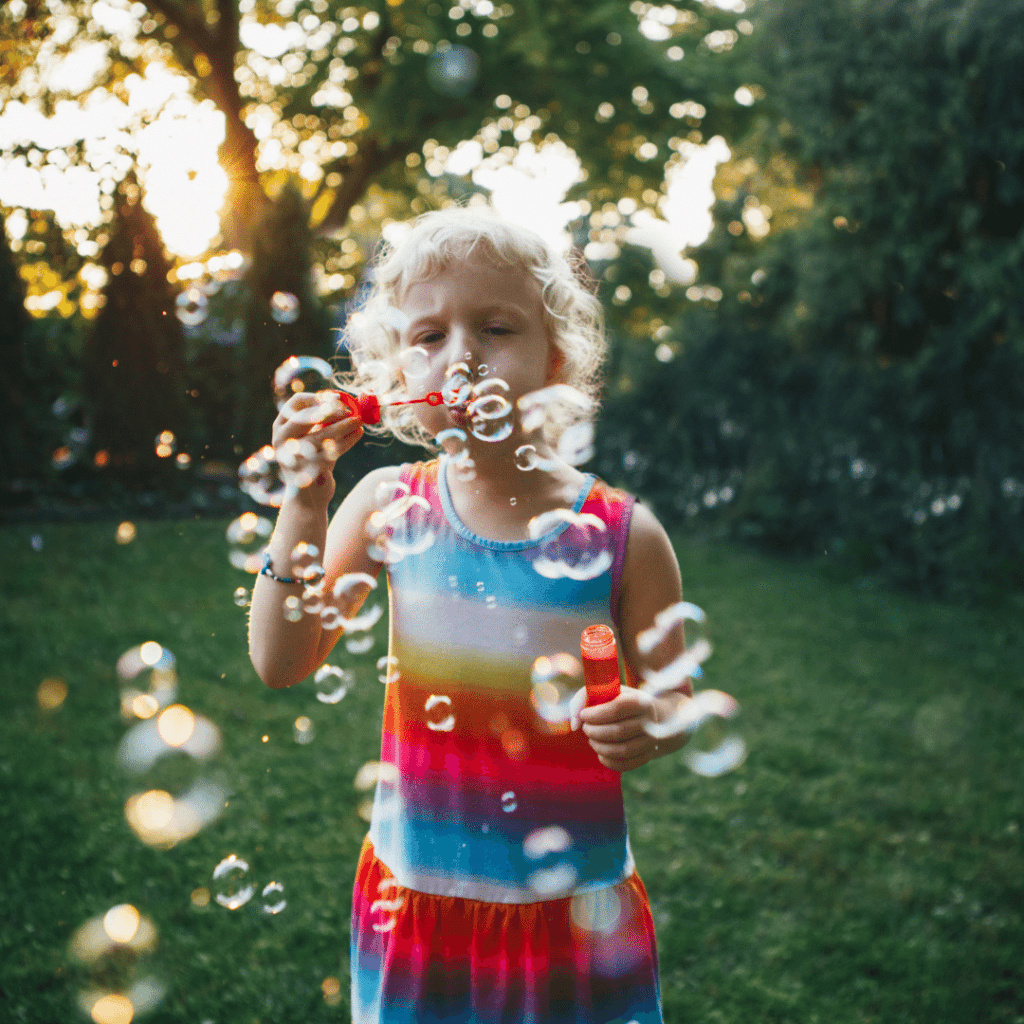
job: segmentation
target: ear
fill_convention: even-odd
[[[552,341],[549,345],[549,353],[547,373],[547,384],[556,383],[560,381],[561,372],[565,362],[565,355]]]

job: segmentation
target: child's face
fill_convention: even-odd
[[[420,345],[428,354],[428,372],[406,379],[411,398],[442,389],[448,367],[462,361],[469,365],[475,381],[499,378],[510,387],[505,396],[513,405],[522,396],[550,384],[557,354],[546,329],[540,284],[525,270],[495,267],[483,258],[453,265],[435,277],[411,285],[400,307],[409,321],[400,338],[403,351]],[[425,428],[435,434],[448,427],[467,425],[464,408],[430,407],[424,404],[415,407]]]

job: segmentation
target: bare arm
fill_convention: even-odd
[[[325,572],[323,593],[329,596],[335,581],[345,573],[361,572],[376,577],[380,565],[367,555],[366,523],[374,507],[374,493],[380,481],[397,476],[397,468],[374,471],[355,486],[328,525],[328,506],[334,492],[333,463],[362,437],[362,426],[352,417],[323,428],[319,425],[339,414],[335,404],[301,393],[288,401],[275,421],[273,435],[275,449],[292,437],[308,438],[317,445],[320,473],[317,480],[283,502],[269,546],[272,572],[285,578],[294,576],[291,553],[300,542],[312,543],[321,553]],[[304,588],[302,583],[286,584],[258,574],[253,591],[249,622],[249,654],[259,677],[271,688],[284,688],[300,682],[322,663],[339,638],[340,630],[324,630],[319,615],[304,613],[297,622],[285,619],[286,600],[293,596],[301,599]],[[362,588],[343,612],[351,615],[366,596],[369,586]]]
[[[682,627],[677,628],[648,655],[642,657],[637,647],[637,635],[652,626],[657,613],[681,600],[681,583],[677,559],[665,531],[649,509],[638,503],[634,510],[627,543],[619,606],[620,635],[625,663],[633,677],[642,679],[644,669],[659,670],[679,656],[685,648]],[[644,730],[644,721],[664,722],[693,689],[688,680],[678,693],[666,693],[654,698],[626,685],[614,701],[582,709],[579,716],[593,747],[605,765],[619,771],[630,770],[681,748],[689,738],[685,733],[656,740]]]

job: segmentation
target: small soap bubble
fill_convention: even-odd
[[[307,438],[297,438],[293,437],[285,440],[275,451],[276,461],[280,468],[280,473],[284,487],[284,497],[290,496],[313,483],[321,472],[318,448]]]
[[[585,421],[567,426],[557,441],[556,450],[558,457],[568,464],[574,466],[579,466],[591,460],[594,456],[594,428],[592,422]]]
[[[512,433],[513,427],[512,417],[513,406],[503,392],[509,392],[507,383],[497,378],[492,378],[480,382],[471,389],[469,403],[466,409],[471,432],[477,439],[490,442],[498,442],[504,440]]]
[[[531,873],[527,879],[528,884],[533,892],[546,898],[552,898],[569,895],[575,886],[578,875],[576,868],[568,863],[560,863],[547,868],[541,868]]]
[[[284,599],[284,620],[294,623],[301,621],[304,613],[301,598],[295,595],[290,595]]]
[[[444,404],[449,407],[457,407],[465,405],[470,399],[472,387],[472,374],[466,362],[458,362],[451,365],[446,369],[441,390]]]
[[[646,661],[657,655],[672,657],[661,669],[644,668],[645,690],[653,696],[663,692],[676,689],[688,679],[699,674],[701,664],[712,654],[712,645],[708,637],[708,621],[705,612],[694,604],[683,601],[669,606],[658,613],[652,626],[638,634],[636,640],[638,652]]]
[[[42,536],[38,534],[33,534],[30,540],[30,544],[33,550],[37,552],[41,551],[44,546],[44,542]]]
[[[176,661],[172,653],[154,640],[131,648],[122,654],[117,663],[117,671],[121,684],[121,714],[126,720],[151,718],[162,708],[173,703],[177,693]],[[146,689],[142,689],[139,683],[145,680]]]
[[[117,544],[122,545],[128,544],[135,540],[137,533],[134,523],[127,521],[123,521],[117,528],[115,534],[115,540]]]
[[[194,285],[186,288],[177,295],[175,302],[175,313],[180,322],[187,328],[197,327],[207,319],[209,308],[208,297],[202,289]]]
[[[180,470],[187,470],[191,465],[192,460],[190,455],[187,453],[178,453],[175,457],[175,465]]]
[[[273,378],[273,389],[278,410],[295,394],[301,392],[316,393],[335,389],[334,372],[330,364],[324,359],[318,357],[291,355],[275,371]]]
[[[242,462],[238,471],[240,489],[257,503],[279,508],[283,503],[287,494],[287,485],[282,476],[274,448],[269,445],[265,445]]]
[[[262,902],[259,908],[263,914],[272,915],[277,915],[286,908],[287,902],[284,896],[284,886],[280,882],[271,881],[264,886],[261,895]]]
[[[169,458],[176,453],[177,441],[175,434],[169,430],[164,430],[159,433],[154,442],[155,455],[160,458]]]
[[[341,701],[348,693],[355,681],[353,673],[335,666],[324,664],[316,671],[314,678],[317,700],[326,704],[335,704]]]
[[[516,794],[512,791],[503,792],[501,799],[502,810],[506,813],[514,812],[517,808],[517,799]]]
[[[151,920],[129,904],[121,904],[110,909],[103,915],[92,918],[76,930],[70,942],[70,956],[86,970],[87,978],[78,996],[79,1007],[97,1024],[128,1024],[138,1015],[153,1009],[161,1000],[165,991],[164,985],[152,974],[148,959],[157,942],[158,933]]]
[[[452,702],[450,697],[442,695],[430,695],[427,700],[424,709],[428,715],[427,726],[434,731],[449,732],[455,727],[455,718],[451,711]]]
[[[409,318],[401,309],[393,306],[388,306],[381,315],[381,319],[385,324],[396,332],[401,333],[407,329],[410,323]]]
[[[319,562],[320,552],[316,545],[304,541],[298,543],[293,549],[290,556],[291,564],[291,577],[307,581],[313,581],[323,576],[324,571]]]
[[[407,557],[423,553],[435,542],[434,518],[429,501],[421,496],[405,493],[393,491],[397,496],[385,503],[379,503],[375,511],[370,515],[366,528],[367,534],[371,541],[367,551],[375,560],[394,564]]]
[[[661,723],[645,722],[643,726],[647,733],[658,739],[685,733],[691,737],[683,753],[684,761],[693,772],[706,777],[716,777],[733,770],[744,762],[746,755],[746,745],[739,735],[723,735],[723,720],[733,718],[739,712],[739,703],[730,695],[718,690],[698,691],[692,699],[680,695],[677,710]]]
[[[249,606],[250,600],[250,592],[244,587],[239,587],[234,591],[233,598],[234,604],[239,607],[245,607]]]
[[[226,531],[226,536],[229,546],[229,562],[234,567],[254,574],[259,573],[262,568],[266,542],[273,531],[273,524],[269,519],[247,511],[231,522]]]
[[[365,605],[365,600],[370,591],[376,589],[378,583],[374,577],[366,573],[345,573],[334,583],[332,594],[337,614],[337,624],[330,628],[343,628],[346,633],[364,632],[376,624],[383,615],[383,606],[379,604]]]
[[[165,790],[155,789],[133,795],[126,802],[124,810],[126,820],[139,839],[149,846],[168,849],[193,836],[222,813],[226,794],[224,788],[205,779],[199,779],[177,798]]]
[[[595,578],[610,569],[613,563],[612,540],[604,522],[597,515],[558,508],[551,510],[531,519],[528,525],[529,534],[532,540],[539,540],[533,560],[534,569],[541,575],[549,579],[567,578],[581,581]]]
[[[562,827],[556,825],[533,830],[525,838],[523,844],[524,853],[530,860],[540,860],[549,855],[563,853],[570,849],[572,845],[571,835]]]
[[[300,302],[293,293],[277,291],[273,293],[270,299],[270,305],[271,315],[276,322],[283,325],[293,324],[300,316]]]
[[[442,431],[434,438],[435,442],[448,456],[454,471],[459,479],[465,482],[472,480],[476,474],[475,461],[471,458],[467,443],[467,436],[464,430],[452,427]]]
[[[534,661],[531,671],[531,704],[537,714],[553,731],[562,732],[569,728],[572,712],[572,698],[583,689],[584,682],[582,664],[577,658],[567,653],[558,653],[551,656],[540,656]]]
[[[615,930],[621,918],[621,901],[619,895],[613,886],[593,892],[575,894],[570,905],[570,912],[574,925],[585,931],[609,934]],[[634,1020],[629,1024],[637,1024]]]
[[[398,681],[400,677],[398,658],[388,655],[382,657],[377,661],[376,666],[378,673],[378,678],[381,683],[387,685]]]
[[[516,402],[521,415],[521,425],[524,432],[529,434],[543,429],[548,421],[577,421],[591,416],[595,410],[594,402],[577,389],[565,384],[555,384],[523,396]]]
[[[216,903],[230,910],[236,910],[245,905],[255,894],[257,886],[249,875],[249,864],[234,854],[230,854],[218,863],[214,869],[212,876],[214,883],[213,891]]]
[[[481,363],[477,369],[477,376],[481,378],[485,377],[489,374],[490,370],[489,366],[485,363]]]
[[[315,728],[311,719],[306,716],[299,716],[295,721],[293,727],[293,734],[295,742],[303,745],[311,743],[315,737]]]
[[[378,893],[382,898],[375,900],[371,905],[370,910],[371,914],[381,914],[381,920],[373,923],[373,929],[381,934],[393,930],[397,922],[397,914],[404,904],[404,899],[400,894],[399,886],[393,878],[387,878],[380,881],[378,887]]]
[[[479,58],[473,50],[463,45],[456,44],[442,50],[437,48],[429,57],[426,71],[428,84],[435,92],[450,98],[459,98],[467,96],[472,90],[479,76]]]
[[[399,364],[403,375],[407,383],[415,383],[422,380],[429,374],[430,366],[429,354],[423,346],[415,346],[401,351],[399,358]]]
[[[497,607],[497,600],[495,595],[487,595],[485,599],[485,606],[489,609],[493,609]]]

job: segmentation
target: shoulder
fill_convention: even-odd
[[[636,500],[633,505],[628,534],[625,571],[644,571],[644,567],[656,564],[661,560],[669,559],[675,564],[675,555],[671,542],[665,529],[648,506]]]

